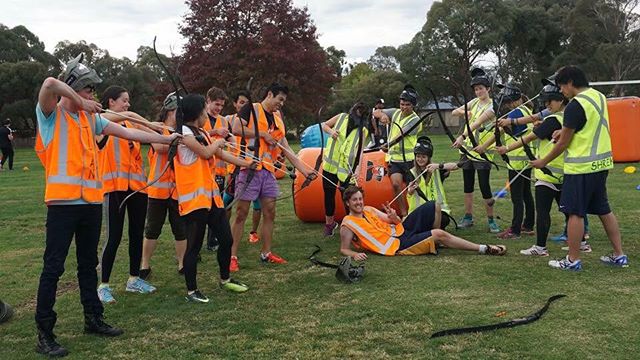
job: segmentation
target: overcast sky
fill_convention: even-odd
[[[154,35],[158,35],[157,46],[161,53],[181,53],[184,40],[178,32],[178,24],[188,9],[182,0],[110,0],[104,1],[38,0],[2,0],[0,22],[9,27],[24,25],[44,42],[47,50],[52,52],[58,41],[67,40],[74,42],[84,40],[109,51],[112,56],[135,59],[137,48],[141,45],[151,45]],[[426,21],[426,14],[433,0],[292,0],[299,7],[307,6],[318,31],[320,44],[325,48],[332,45],[339,49],[345,50],[350,60],[365,60],[372,55],[377,47],[387,45],[397,46],[409,42]]]

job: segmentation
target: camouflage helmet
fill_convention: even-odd
[[[177,109],[178,101],[177,97],[175,92],[171,92],[171,93],[167,95],[167,96],[163,102],[163,109],[169,111]]]
[[[89,86],[93,86],[102,82],[102,79],[97,75],[96,71],[82,64],[82,61],[85,55],[81,54],[68,63],[60,79],[76,91],[79,91]]]

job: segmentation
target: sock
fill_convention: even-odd
[[[490,222],[494,221],[494,217],[492,216],[488,216],[488,221]]]
[[[261,259],[266,259],[269,255],[272,252],[262,253],[262,251],[260,255]]]
[[[464,218],[471,219],[472,219],[473,215],[472,217],[472,214],[468,213],[465,213]]]
[[[546,250],[546,247],[542,247],[542,246],[535,245],[536,249],[539,250]]]
[[[488,248],[488,246],[486,245],[479,245],[479,253],[481,254],[485,254]]]
[[[230,278],[225,280],[220,280],[220,284],[224,284],[223,285],[229,282],[230,280]]]
[[[101,283],[98,288],[100,289],[103,288],[108,288],[109,286],[109,284],[107,283]]]

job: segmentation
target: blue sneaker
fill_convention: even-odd
[[[496,223],[495,219],[489,219],[488,221],[488,225],[490,233],[492,233],[496,234],[501,232],[501,230],[497,223]]]
[[[550,266],[557,269],[574,271],[578,271],[582,270],[581,261],[582,260],[571,261],[569,260],[568,255],[567,256],[561,259],[556,260],[552,260],[548,262],[549,266]]]
[[[460,221],[458,225],[458,228],[462,229],[471,227],[474,225],[473,220],[473,219],[471,216],[465,215]]]
[[[567,240],[567,234],[565,233],[549,238],[553,241],[558,242],[566,242]]]
[[[625,268],[629,266],[627,256],[625,255],[616,256],[612,254],[604,256],[600,257],[601,262],[602,262],[608,265],[619,267],[623,267]]]
[[[100,286],[97,291],[100,301],[104,304],[112,304],[116,303],[116,301],[112,294],[112,290],[108,285],[106,286]]]
[[[133,280],[131,281],[132,280],[127,281],[126,287],[126,291],[129,292],[135,292],[145,294],[152,293],[156,291],[156,288],[148,283],[148,282],[138,277]]]

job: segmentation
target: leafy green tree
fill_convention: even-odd
[[[377,48],[374,54],[366,62],[375,70],[384,70],[397,71],[401,68],[397,58],[397,49],[392,46],[383,46]]]

